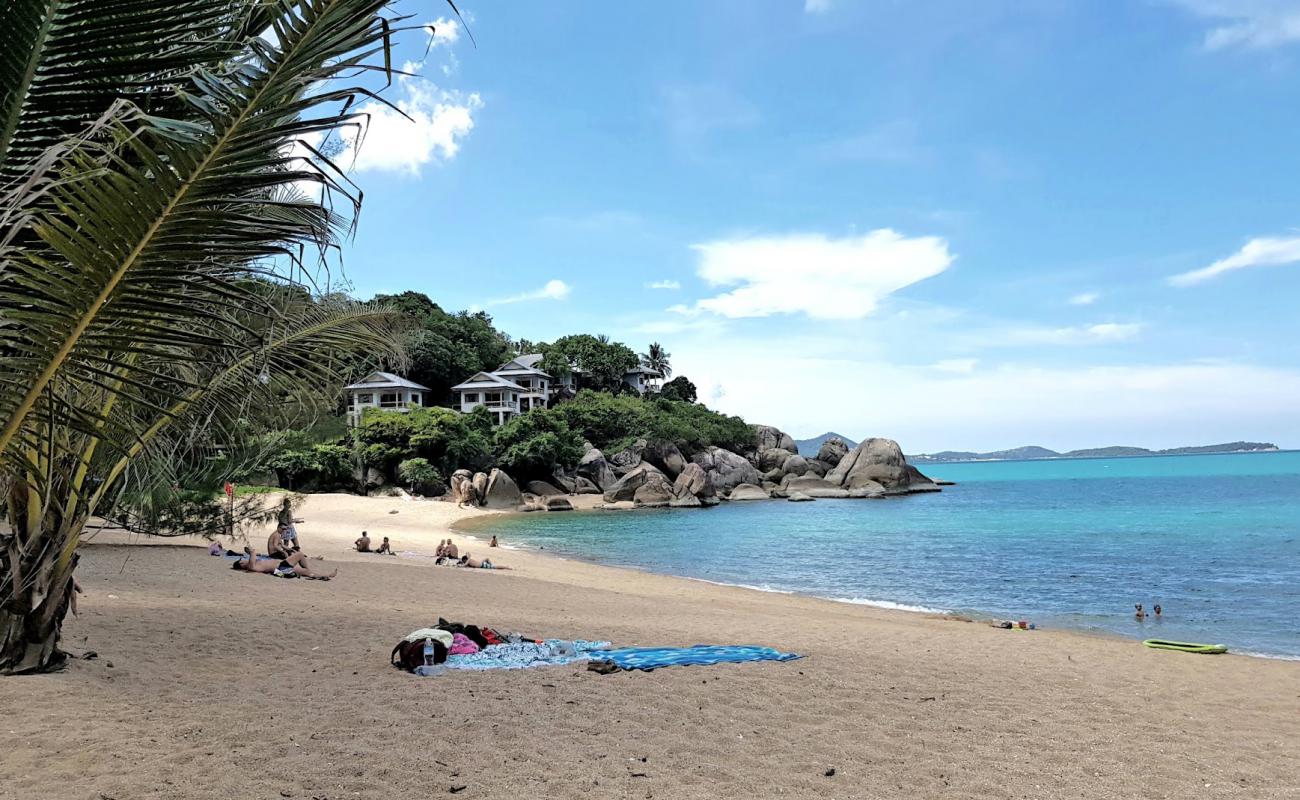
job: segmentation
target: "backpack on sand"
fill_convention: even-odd
[[[396,645],[390,655],[390,663],[407,671],[412,672],[424,663],[424,639],[411,641],[403,640]],[[448,652],[447,647],[439,640],[433,638],[434,658],[434,664],[442,664],[447,660]]]

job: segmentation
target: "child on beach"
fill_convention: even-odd
[[[378,554],[386,554],[396,556],[396,553],[391,548],[388,537],[383,537],[382,543],[375,552]]]

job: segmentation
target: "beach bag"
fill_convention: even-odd
[[[395,646],[390,656],[390,663],[412,673],[418,666],[424,665],[424,639],[414,640],[407,640],[403,639]],[[441,664],[446,662],[448,654],[448,649],[441,641],[435,638],[433,642],[434,652],[434,664]]]

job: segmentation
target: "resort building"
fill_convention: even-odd
[[[404,413],[412,407],[424,406],[429,388],[392,373],[377,371],[372,373],[363,380],[345,387],[347,395],[347,416],[349,425],[356,425],[366,408],[377,408]]]
[[[456,397],[455,408],[464,413],[469,413],[479,406],[485,407],[492,411],[497,425],[502,424],[521,411],[521,396],[530,391],[517,383],[494,373],[479,372],[464,382],[451,388]]]
[[[479,406],[485,406],[494,413],[498,426],[517,414],[524,413],[534,408],[548,408],[561,394],[571,396],[580,388],[582,370],[574,366],[564,378],[556,378],[539,368],[543,354],[519,355],[491,372],[479,372],[451,389],[456,396],[454,407],[464,413],[469,413]],[[639,366],[624,375],[624,383],[641,393],[658,391],[662,375],[657,371]]]

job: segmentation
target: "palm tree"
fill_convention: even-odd
[[[355,351],[393,355],[402,325],[390,310],[338,301],[307,305],[280,302],[265,287],[301,288],[313,271],[303,251],[332,249],[350,229],[360,197],[314,145],[341,126],[360,124],[355,101],[375,95],[354,76],[387,72],[393,20],[383,17],[389,0],[9,0],[0,16],[0,370],[0,485],[5,523],[0,526],[0,674],[48,669],[64,658],[57,648],[82,529],[134,467],[180,440],[219,445],[236,437],[244,409],[337,384]],[[321,200],[290,187],[321,186]]]
[[[670,376],[672,372],[670,362],[671,354],[665,351],[662,345],[656,341],[649,345],[648,352],[640,355],[642,366],[659,372],[662,377],[666,378]]]

